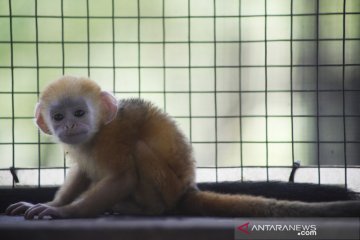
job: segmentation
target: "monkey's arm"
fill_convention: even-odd
[[[49,202],[45,203],[46,205],[56,207],[62,206],[70,203],[76,198],[88,187],[90,182],[83,172],[80,171],[77,166],[73,166],[70,170],[68,175],[66,178],[64,183],[57,192],[53,200]],[[11,205],[6,209],[6,215],[16,215],[27,214],[27,212],[33,209],[43,206],[44,204],[34,204],[26,202],[18,202]]]
[[[82,172],[75,164],[70,170],[63,184],[57,192],[53,200],[52,201],[47,203],[47,205],[57,207],[66,205],[72,202],[82,193],[89,187],[90,183],[90,179],[86,176],[84,172]]]
[[[73,202],[67,205],[58,207],[49,206],[44,204],[36,208],[29,209],[25,215],[25,219],[33,219],[36,215],[40,220],[46,216],[49,216],[53,218],[69,218],[92,217],[102,213],[107,209],[128,196],[135,183],[133,175],[129,173],[125,173],[121,176],[117,175],[112,175],[104,178],[92,186],[77,199]]]

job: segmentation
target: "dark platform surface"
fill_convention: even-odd
[[[24,218],[19,216],[13,217],[0,215],[0,238],[4,240],[7,239],[39,239],[37,240],[48,239],[56,240],[58,239],[75,240],[85,239],[89,240],[96,239],[102,239],[106,240],[119,239],[125,240],[130,239],[147,239],[151,240],[164,239],[182,240],[201,239],[234,239],[234,235],[236,220],[229,218],[214,218],[192,217],[126,217],[108,216],[92,219],[51,220],[24,220]]]
[[[12,217],[8,216],[0,215],[0,239],[4,240],[11,239],[23,239],[30,240],[35,239],[39,240],[48,239],[55,240],[59,239],[74,240],[86,239],[87,240],[99,239],[104,240],[113,240],[117,239],[126,240],[159,240],[163,239],[180,240],[200,240],[204,239],[209,240],[225,240],[229,239],[234,240],[236,236],[242,236],[240,232],[236,228],[246,223],[257,224],[263,223],[272,225],[285,224],[316,224],[319,232],[333,232],[330,238],[338,240],[343,239],[359,239],[360,223],[360,218],[250,218],[224,218],[202,217],[143,217],[107,216],[91,219],[43,220],[26,220],[21,216]],[[350,238],[342,238],[350,231],[354,232]],[[316,237],[307,239],[321,239]]]
[[[256,223],[259,219],[246,219],[199,217],[164,216],[160,217],[131,217],[110,215],[92,219],[44,220],[25,220],[21,216],[11,217],[0,214],[0,240],[13,239],[40,240],[44,239],[89,240],[97,239],[106,240],[120,239],[124,240],[141,239],[157,240],[162,239],[182,240],[203,239],[209,240],[216,239],[222,240],[235,239],[236,226],[249,222]],[[209,183],[199,184],[199,189],[223,193],[237,194],[242,193],[291,200],[299,200],[313,202],[358,199],[355,194],[340,187],[328,186],[320,186],[316,184],[301,184],[274,182],[265,183],[261,182],[234,183],[224,182],[222,183]],[[57,188],[37,188],[33,189],[0,189],[0,213],[10,204],[18,201],[43,202],[51,200]],[[334,218],[325,227],[325,231],[332,229],[347,229],[350,225],[339,219]],[[310,220],[304,219],[292,219],[288,221],[296,223],[300,222],[308,224]],[[270,224],[278,224],[280,219],[270,218],[264,220]],[[322,219],[315,219],[315,223],[323,223]],[[360,226],[358,218],[355,222],[356,227]]]

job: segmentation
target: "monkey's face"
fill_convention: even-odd
[[[95,123],[94,124],[93,110],[89,106],[83,97],[77,98],[65,98],[58,102],[54,103],[50,106],[48,114],[49,114],[48,118],[50,122],[52,133],[62,142],[68,144],[78,144],[83,143],[89,140],[92,136]]]

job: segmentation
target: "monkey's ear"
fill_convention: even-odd
[[[117,113],[118,103],[115,97],[111,94],[108,92],[104,91],[102,92],[101,93],[101,100],[106,111],[105,112],[105,116],[104,121],[105,125],[111,122],[115,118]]]
[[[41,104],[39,103],[37,103],[35,109],[35,122],[39,129],[46,134],[52,135],[50,134],[52,134],[49,129],[41,113]]]

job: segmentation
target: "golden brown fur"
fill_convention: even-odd
[[[40,102],[44,104],[44,108],[48,107],[48,104],[52,103],[62,98],[74,96],[82,96],[91,98],[97,102],[100,97],[101,89],[94,81],[90,81],[86,78],[77,78],[75,82],[73,77],[66,76],[58,79],[46,87],[41,95]]]
[[[90,141],[79,144],[64,144],[65,150],[70,158],[74,160],[75,164],[65,182],[56,195],[54,200],[48,204],[32,206],[26,203],[14,204],[8,208],[7,213],[13,215],[25,212],[25,217],[30,219],[37,215],[41,218],[48,215],[54,217],[91,217],[102,213],[106,210],[112,209],[121,214],[161,214],[169,212],[176,212],[181,214],[226,216],[360,216],[360,203],[355,201],[316,204],[299,202],[280,201],[258,197],[243,195],[227,195],[208,192],[201,192],[196,188],[195,179],[195,165],[190,144],[179,130],[173,120],[159,109],[147,102],[139,99],[121,100],[117,106],[117,113],[114,119],[107,124],[103,120],[104,116],[111,110],[111,100],[102,99],[102,93],[99,87],[93,82],[87,79],[79,79],[72,77],[63,77],[46,88],[40,99],[41,115],[37,114],[39,127],[46,132],[50,120],[44,116],[53,102],[64,98],[81,97],[85,99],[91,99],[93,109],[100,112],[99,120],[96,127],[97,131]]]
[[[149,103],[136,99],[120,101],[118,114],[115,120],[102,128],[91,143],[92,154],[95,158],[98,165],[111,171],[120,172],[133,168],[136,173],[136,186],[133,192],[129,197],[133,199],[138,206],[144,210],[144,213],[160,213],[165,210],[169,210],[175,206],[177,200],[194,181],[194,165],[190,153],[190,147],[184,139],[183,135],[178,132],[173,132],[176,128],[175,123],[160,111]],[[159,203],[163,203],[159,210]]]

